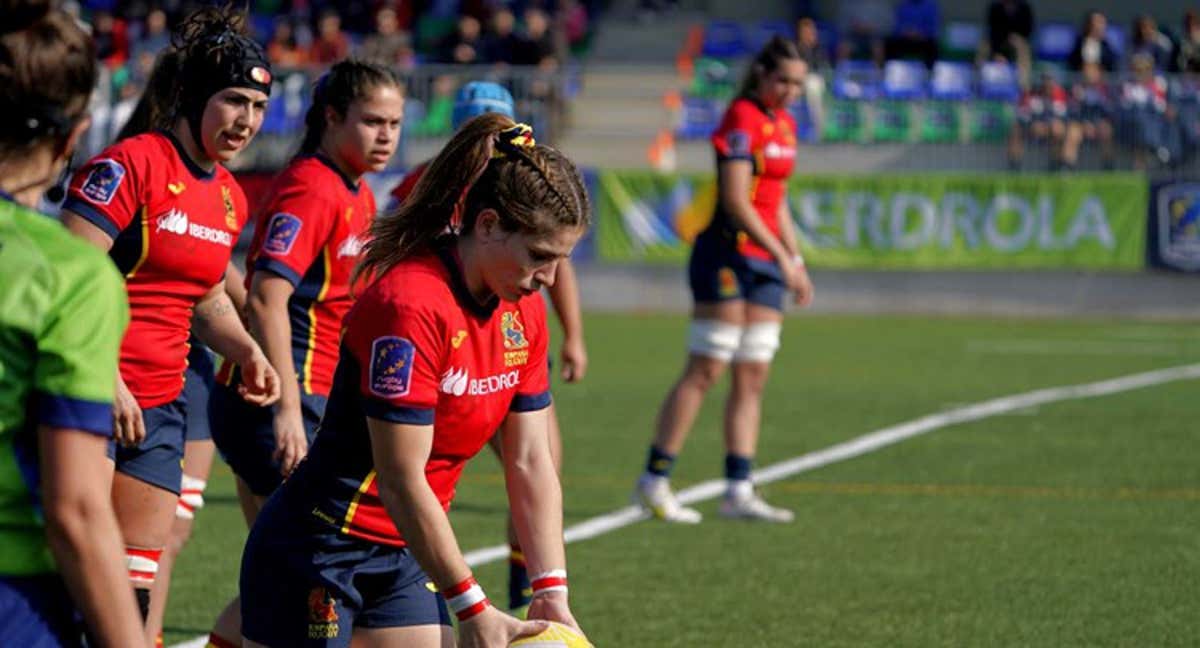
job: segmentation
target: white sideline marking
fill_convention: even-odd
[[[1182,380],[1200,378],[1200,364],[1192,364],[1118,377],[1091,383],[1048,388],[1011,396],[1001,397],[941,412],[877,430],[842,443],[765,467],[752,472],[753,481],[758,484],[769,483],[862,455],[947,426],[976,421],[1009,412],[1060,401],[1097,397]],[[649,514],[637,506],[629,506],[587,520],[565,529],[564,538],[567,543],[590,539],[649,518]],[[682,503],[691,504],[721,496],[725,486],[723,478],[699,483],[678,492],[677,497]],[[468,552],[465,556],[467,564],[475,567],[507,558],[509,551],[508,545],[498,545]],[[170,648],[204,648],[207,637],[199,637]]]

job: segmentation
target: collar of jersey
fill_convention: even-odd
[[[165,136],[171,143],[176,150],[177,154],[193,177],[198,180],[205,181],[212,180],[215,175],[216,166],[212,171],[206,171],[193,161],[180,141],[170,131],[164,130],[158,131]]]
[[[757,95],[753,95],[746,96],[746,99],[767,116],[770,120],[774,121],[776,117],[775,113],[762,102]]]
[[[439,258],[446,268],[449,275],[451,288],[458,300],[474,315],[483,319],[491,318],[499,303],[498,297],[493,296],[481,305],[473,296],[467,285],[461,269],[461,263],[453,244],[457,239],[452,236],[445,236],[438,240],[435,247]]]
[[[335,163],[320,153],[316,153],[312,156],[339,176],[344,183],[347,189],[353,194],[357,195],[359,188],[354,182],[337,167]]]

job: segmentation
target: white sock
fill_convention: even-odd
[[[753,495],[753,483],[749,480],[727,480],[726,497],[733,499],[744,499]]]

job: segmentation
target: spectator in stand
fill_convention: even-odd
[[[1122,122],[1121,131],[1125,145],[1132,148],[1135,169],[1141,170],[1147,167],[1148,155],[1153,155],[1163,164],[1169,163],[1172,156],[1168,128],[1167,82],[1155,72],[1153,58],[1145,53],[1133,55],[1131,67],[1134,77],[1123,85],[1120,103]]]
[[[1050,72],[1044,72],[1036,85],[1024,93],[1017,107],[1017,118],[1010,132],[1008,147],[1009,168],[1017,172],[1021,167],[1026,139],[1039,142],[1047,142],[1050,150],[1051,170],[1056,170],[1062,166],[1062,153],[1066,132],[1066,119],[1068,115],[1068,100],[1067,93]]]
[[[587,38],[589,30],[589,19],[587,10],[582,3],[577,0],[560,0],[559,5],[558,18],[568,47],[573,51],[577,48],[583,46]]]
[[[1147,54],[1152,57],[1156,69],[1160,71],[1175,71],[1175,67],[1173,57],[1175,45],[1171,38],[1158,29],[1154,18],[1149,15],[1144,14],[1137,17],[1133,23],[1130,55]]]
[[[838,60],[873,61],[878,65],[882,63],[884,54],[883,35],[891,30],[892,10],[888,2],[881,0],[845,0],[839,4],[838,25],[842,38],[839,44],[838,53]]]
[[[490,32],[485,36],[484,53],[484,58],[490,62],[504,64],[512,64],[521,45],[521,40],[514,31],[515,23],[515,17],[511,10],[505,7],[500,7],[493,13],[490,26]]]
[[[797,22],[797,43],[801,58],[806,62],[810,73],[805,76],[805,86],[802,99],[806,104],[816,132],[822,132],[825,116],[823,95],[825,90],[824,74],[830,71],[832,67],[824,45],[820,42],[819,33],[815,20],[809,17],[804,17]]]
[[[1169,104],[1175,112],[1174,125],[1180,145],[1181,162],[1190,162],[1200,151],[1200,77],[1195,70],[1185,70],[1173,86],[1169,95]]]
[[[133,43],[131,49],[131,58],[136,61],[145,52],[149,52],[152,66],[154,57],[161,51],[167,48],[170,44],[170,35],[167,24],[167,17],[163,9],[153,8],[146,16],[142,33]]]
[[[1064,167],[1070,170],[1076,167],[1080,145],[1085,141],[1096,141],[1101,148],[1102,168],[1112,170],[1114,162],[1114,116],[1115,102],[1103,70],[1098,63],[1084,64],[1080,81],[1072,88],[1071,109],[1063,149],[1062,158]]]
[[[317,36],[312,45],[309,57],[310,61],[323,67],[330,65],[347,57],[350,51],[350,40],[342,29],[341,18],[338,12],[333,9],[326,9],[320,16],[317,25]]]
[[[1195,10],[1188,10],[1183,17],[1183,27],[1176,57],[1176,70],[1186,73],[1193,73],[1200,72],[1200,14]]]
[[[819,39],[819,33],[815,20],[809,17],[804,17],[797,22],[797,36],[798,48],[802,57],[806,62],[810,71],[820,73],[824,73],[832,68],[824,46]]]
[[[885,42],[885,55],[887,59],[906,59],[915,58],[921,60],[930,68],[936,60],[938,53],[938,36],[940,29],[940,11],[937,0],[900,0],[894,9],[893,33]]]
[[[280,18],[275,23],[273,36],[267,46],[268,57],[272,64],[280,69],[299,68],[305,66],[309,60],[308,51],[298,44],[292,22],[286,18]]]
[[[1007,62],[1015,65],[1023,82],[1029,79],[1032,61],[1030,44],[1034,23],[1033,11],[1027,0],[993,0],[988,8],[986,19],[988,35],[987,40],[981,43],[982,51],[981,60]]]
[[[415,55],[410,34],[402,30],[396,10],[390,6],[385,5],[376,12],[375,23],[375,32],[366,38],[360,56],[366,60],[376,62],[387,66],[410,69],[415,65]]]
[[[94,12],[92,20],[92,36],[97,48],[97,58],[107,67],[112,69],[122,66],[129,57],[129,44],[126,23],[122,20],[115,18],[111,12],[102,10]]]
[[[520,65],[535,65],[545,71],[551,71],[557,67],[557,50],[553,35],[550,30],[550,23],[547,14],[539,8],[529,8],[524,12],[525,32],[516,53],[513,64]]]
[[[481,33],[481,25],[478,19],[469,15],[461,15],[458,20],[456,31],[450,34],[443,40],[440,49],[439,60],[446,63],[469,64],[484,62],[484,43]]]
[[[1105,72],[1115,72],[1117,65],[1117,56],[1106,38],[1107,18],[1103,13],[1096,11],[1089,11],[1086,15],[1073,49],[1068,58],[1068,67],[1071,71],[1080,72],[1085,63],[1099,63]]]

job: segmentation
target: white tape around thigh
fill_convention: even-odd
[[[733,355],[734,361],[753,362],[770,362],[780,346],[782,323],[778,322],[757,322],[747,326],[741,336],[739,347]]]
[[[689,326],[688,339],[689,353],[727,362],[733,357],[739,346],[740,341],[743,336],[743,330],[741,326],[717,320],[700,319],[692,321]]]

